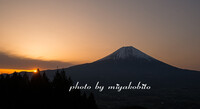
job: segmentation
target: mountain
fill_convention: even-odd
[[[98,104],[105,109],[115,108],[120,106],[139,105],[148,107],[150,109],[157,109],[166,108],[177,109],[177,106],[182,109],[193,108],[189,107],[185,107],[187,106],[193,105],[196,109],[200,104],[198,101],[200,98],[198,95],[200,90],[200,72],[198,71],[187,70],[178,68],[165,63],[154,58],[131,46],[126,46],[128,47],[123,47],[119,49],[107,56],[94,62],[70,67],[64,69],[69,76],[74,80],[74,84],[77,81],[83,84],[95,85],[98,80],[101,85],[107,86],[112,85],[120,84],[127,85],[131,81],[134,83],[143,82],[141,83],[146,83],[152,87],[152,89],[148,91],[134,91],[130,90],[126,93],[120,92],[122,93],[117,93],[116,90],[108,90],[104,92],[100,93],[95,93],[97,100]],[[51,78],[54,75],[56,71],[52,70],[53,71],[46,71]],[[154,98],[154,101],[150,100]],[[173,105],[174,102],[177,105]],[[162,104],[165,103],[166,105]]]
[[[155,59],[149,56],[137,49],[131,46],[126,46],[128,47],[123,47],[119,49],[113,53],[97,61],[111,60],[109,59],[114,60],[128,60],[136,58],[141,59],[149,60],[150,61]]]
[[[93,83],[96,81],[100,81],[106,84],[119,82],[123,83],[127,83],[129,81],[143,81],[155,84],[155,86],[160,86],[160,84],[171,86],[180,85],[180,83],[184,83],[188,81],[194,81],[198,80],[199,75],[199,71],[193,71],[181,69],[167,64],[156,59],[150,56],[131,46],[126,46],[128,47],[123,47],[119,49],[107,56],[94,62],[80,65],[73,66],[65,69],[68,75],[69,75],[76,81],[78,81],[86,83]],[[187,85],[194,85],[191,83],[187,83]]]

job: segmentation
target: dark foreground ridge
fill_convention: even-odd
[[[125,93],[124,91],[119,93],[115,91],[110,90],[106,92],[98,93],[94,93],[98,106],[104,108],[102,109],[107,109],[118,108],[122,106],[126,106],[130,107],[133,105],[138,105],[143,107],[147,107],[149,109],[198,109],[200,106],[199,98],[200,99],[199,93],[200,89],[200,72],[198,71],[187,70],[178,68],[156,59],[131,46],[129,46],[120,48],[109,55],[97,61],[90,63],[74,66],[65,69],[66,73],[72,77],[75,82],[78,81],[81,83],[86,84],[84,83],[93,84],[99,81],[103,85],[112,85],[117,83],[121,85],[129,83],[131,80],[133,83],[137,83],[140,81],[146,83],[152,87],[149,91],[140,91],[142,90],[136,91],[130,90]],[[50,70],[48,75],[53,75]]]
[[[0,78],[0,95],[1,93],[0,102],[0,109],[97,109],[97,106],[92,93],[87,97],[85,93],[81,93],[81,91],[79,90],[74,90],[70,92],[68,91],[70,86],[71,84],[72,86],[72,81],[71,79],[66,77],[65,72],[66,71],[61,71],[60,73],[57,71],[54,77],[53,81],[50,82],[46,75],[46,73],[40,73],[39,68],[37,72],[37,73],[32,75],[31,79],[30,81],[29,76],[26,72],[24,75],[20,75],[20,73],[16,73],[16,72],[11,75],[1,75]]]

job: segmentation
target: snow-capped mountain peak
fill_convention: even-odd
[[[122,47],[111,54],[97,61],[109,60],[108,59],[116,60],[131,59],[136,58],[140,58],[144,59],[149,60],[149,61],[153,59],[153,58],[144,53],[137,49],[131,46],[124,46],[126,47]]]

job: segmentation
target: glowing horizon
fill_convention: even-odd
[[[0,69],[0,74],[11,74],[15,72],[19,73],[20,72],[35,72],[37,70],[35,69],[30,70],[24,69]]]

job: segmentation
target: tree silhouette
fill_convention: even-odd
[[[0,89],[1,96],[0,103],[1,101],[0,109],[28,109],[26,108],[33,109],[61,109],[65,108],[70,109],[77,109],[81,108],[92,109],[97,109],[93,94],[91,94],[87,99],[87,96],[84,92],[82,95],[80,90],[74,90],[70,92],[68,91],[70,86],[73,84],[71,78],[66,76],[66,72],[62,69],[60,73],[58,69],[52,82],[47,77],[45,72],[41,72],[38,68],[36,73],[27,73],[29,72],[20,73],[14,72],[13,74],[9,75],[5,75],[1,74],[0,77],[0,85],[1,91]],[[31,79],[28,78],[32,75]]]
[[[97,108],[96,101],[95,101],[93,93],[90,93],[89,98],[88,96],[88,100],[89,106],[88,104],[89,108],[90,109],[96,109]]]

